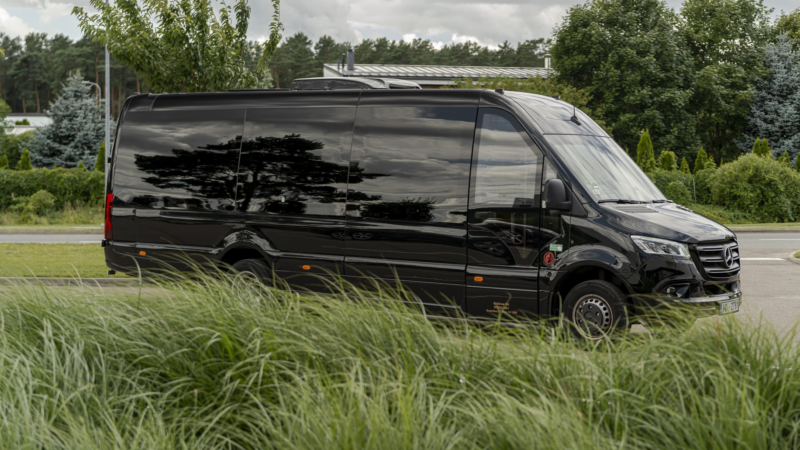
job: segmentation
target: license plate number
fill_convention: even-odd
[[[730,300],[728,301],[723,301],[719,302],[719,314],[722,315],[727,314],[734,313],[739,311],[739,300]]]

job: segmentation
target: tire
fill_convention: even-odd
[[[589,280],[576,285],[567,295],[563,307],[564,317],[575,335],[581,338],[591,340],[599,340],[605,337],[618,337],[626,333],[630,327],[630,322],[623,292],[611,283],[599,280]]]
[[[246,259],[235,262],[230,268],[229,273],[235,275],[232,287],[240,290],[246,286],[255,284],[270,285],[272,280],[272,271],[268,264],[262,260],[256,259]]]

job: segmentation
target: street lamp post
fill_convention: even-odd
[[[111,155],[110,140],[110,62],[110,57],[107,43],[105,46],[105,123],[105,161],[103,161],[105,168],[104,174],[105,172],[104,185],[107,190],[109,171],[109,160]],[[106,4],[108,4],[108,0],[106,0]]]
[[[102,97],[101,91],[101,87],[96,83],[84,80],[83,82],[82,80],[82,84],[86,85],[90,85],[97,88],[97,92],[98,102]]]

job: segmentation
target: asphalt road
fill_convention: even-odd
[[[800,320],[800,265],[789,260],[788,255],[800,251],[800,233],[737,233],[742,266],[741,277],[741,288],[745,297],[739,314],[755,321],[762,319],[771,323],[781,332],[786,332]]]

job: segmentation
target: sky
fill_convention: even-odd
[[[553,27],[560,23],[569,8],[582,0],[282,0],[281,14],[286,36],[302,31],[315,40],[326,33],[339,41],[349,41],[355,43],[367,38],[385,37],[397,40],[419,38],[430,39],[436,47],[455,42],[474,41],[494,48],[506,40],[514,44],[525,40],[551,36]],[[74,39],[81,37],[76,18],[70,14],[74,6],[90,8],[88,0],[0,0],[0,31],[12,36],[23,35],[33,31],[65,34]],[[271,2],[267,0],[250,0],[252,10],[249,32],[251,38],[260,40],[269,35],[269,24],[272,15]],[[797,0],[764,0],[765,5],[774,9],[774,16],[782,10],[789,12],[799,6]],[[680,9],[681,0],[666,0],[670,7]]]

